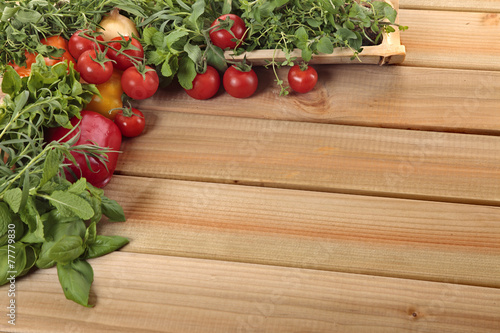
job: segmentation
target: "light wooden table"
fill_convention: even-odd
[[[407,50],[407,60],[399,66],[345,65],[317,66],[321,79],[313,93],[279,98],[270,71],[258,70],[260,85],[255,97],[239,101],[222,92],[210,101],[195,101],[178,89],[164,90],[140,105],[148,119],[145,135],[124,142],[116,176],[104,191],[123,205],[128,221],[115,224],[102,222],[100,232],[130,237],[131,243],[118,252],[91,261],[96,276],[91,292],[92,310],[65,300],[54,269],[40,270],[17,281],[17,327],[8,326],[5,315],[0,321],[0,331],[14,332],[472,332],[500,332],[500,0],[427,1],[400,0],[400,21],[411,28],[400,37]],[[7,288],[0,288],[0,304],[6,312]]]

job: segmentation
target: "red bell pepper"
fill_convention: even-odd
[[[94,144],[100,147],[107,148],[113,151],[107,153],[107,161],[104,162],[93,156],[88,156],[91,168],[88,167],[84,154],[79,152],[73,151],[71,152],[77,163],[76,165],[67,160],[65,161],[69,166],[72,172],[66,171],[66,178],[71,181],[76,181],[72,173],[79,178],[84,177],[91,184],[96,187],[103,188],[110,180],[116,167],[118,156],[118,152],[120,148],[122,139],[122,135],[118,127],[114,122],[100,114],[92,111],[81,111],[81,120],[74,116],[71,120],[71,124],[78,127],[62,140],[62,138],[72,130],[61,127],[52,128],[47,131],[45,140],[49,141],[57,141],[66,142],[78,134],[80,135],[77,141],[74,145],[90,144]]]

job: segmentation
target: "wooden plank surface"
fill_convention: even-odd
[[[481,134],[500,134],[500,114],[497,109],[500,104],[500,72],[421,68],[398,66],[382,66],[347,65],[343,66],[316,66],[319,76],[319,82],[315,89],[307,94],[294,94],[284,97],[279,95],[272,70],[256,68],[259,79],[259,88],[254,98],[236,100],[222,90],[211,100],[199,101],[191,98],[179,87],[174,85],[158,92],[153,98],[135,102],[137,108],[158,111],[170,111],[242,117],[330,123],[348,125],[386,127],[408,129],[463,132]],[[283,68],[278,71],[279,76],[286,80],[288,68]]]
[[[453,10],[457,11],[478,12],[487,12],[500,13],[500,0],[442,0],[438,1],[432,0],[399,0],[399,7],[405,9],[415,9],[438,10],[444,10],[448,11]]]
[[[401,33],[401,43],[406,46],[407,55],[404,62],[404,66],[418,66],[440,68],[456,68],[482,70],[500,70],[500,62],[498,58],[500,51],[500,14],[494,13],[486,13],[422,10],[400,10],[399,15],[400,23],[411,28]]]
[[[312,93],[278,98],[271,71],[257,68],[260,80],[258,93],[250,99],[238,100],[220,92],[214,99],[202,102],[189,99],[179,87],[160,91],[154,98],[136,104],[145,111],[148,123],[145,135],[124,142],[118,173],[104,192],[124,206],[128,221],[123,223],[100,222],[100,233],[129,236],[131,243],[118,252],[91,261],[96,274],[90,297],[96,308],[87,309],[65,300],[54,269],[40,270],[16,281],[17,327],[7,325],[6,315],[0,322],[1,332],[440,332],[500,332],[500,120],[500,20],[498,0],[427,1],[401,0],[400,22],[411,27],[400,35],[408,56],[401,66],[346,65],[318,67],[321,81]],[[0,306],[8,304],[8,285],[0,288]],[[286,68],[278,72],[286,78]]]
[[[127,223],[103,223],[99,231],[108,235],[121,235],[131,239],[131,243],[122,250],[131,252],[204,258],[254,263],[418,279],[496,287],[500,286],[500,208],[347,195],[184,181],[161,180],[151,178],[116,176],[105,190],[108,196],[121,202],[127,217]]]
[[[0,321],[0,330],[12,332],[122,332],[295,332],[359,332],[367,329],[371,332],[498,332],[500,325],[497,306],[500,302],[500,290],[494,289],[410,280],[289,268],[129,253],[115,253],[91,261],[95,272],[91,301],[97,305],[93,310],[65,301],[54,269],[38,271],[17,283],[21,292],[18,298],[18,327],[7,327],[4,321]],[[0,302],[5,305],[6,289],[4,285],[0,290]]]
[[[150,124],[143,135],[132,140],[125,140],[122,144],[123,153],[119,158],[116,172],[125,175],[218,182],[348,193],[470,203],[500,205],[500,137],[386,129],[226,117],[164,112],[146,112]]]

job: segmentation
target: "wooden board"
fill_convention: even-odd
[[[433,0],[400,0],[399,3],[400,8],[409,9],[443,10],[450,11],[484,12],[492,12],[498,14],[500,11],[500,1],[496,0],[444,0],[437,1]]]
[[[125,223],[103,223],[98,230],[107,235],[120,235],[130,238],[132,242],[122,251],[214,259],[326,270],[496,287],[500,286],[500,208],[384,198],[229,185],[135,177],[116,176],[106,190],[108,196],[120,201],[129,220]]]
[[[446,201],[500,205],[500,137],[412,131],[251,119],[163,112],[147,112],[146,116],[150,122],[145,135],[122,142],[123,153],[119,158],[117,168],[118,174],[254,185],[312,190]]]
[[[143,137],[125,140],[118,172],[104,193],[122,204],[128,219],[125,223],[100,222],[99,232],[129,236],[131,243],[118,252],[91,261],[96,275],[91,291],[92,310],[65,300],[54,269],[37,271],[16,281],[17,326],[7,325],[8,286],[0,287],[1,332],[287,332],[437,332],[500,332],[500,183],[500,89],[497,12],[500,1],[461,0],[423,1],[401,0],[400,19],[411,28],[400,35],[409,55],[403,64],[394,66],[320,65],[320,83],[312,93],[278,98],[271,71],[258,70],[261,81],[257,95],[242,101],[220,92],[212,101],[191,100],[179,88],[163,90],[153,98],[140,103],[146,114],[148,125]]]
[[[138,108],[151,110],[156,112],[169,111],[238,117],[259,118],[365,126],[387,127],[407,129],[463,132],[481,134],[500,134],[500,116],[497,109],[500,104],[500,72],[440,69],[399,66],[364,66],[360,65],[338,66],[324,66],[315,66],[319,74],[319,82],[314,90],[306,94],[292,94],[286,97],[280,96],[272,70],[256,68],[259,79],[259,87],[254,98],[236,100],[221,90],[213,99],[202,101],[192,99],[179,87],[174,85],[161,90],[152,98],[134,103]],[[278,76],[286,81],[288,68],[283,68],[278,71]]]
[[[500,17],[499,13],[442,11],[428,10],[400,10],[399,15],[401,24],[409,26],[408,30],[401,33],[401,42],[406,48],[407,54],[404,64],[406,66],[420,66],[438,68],[456,68],[482,70],[500,70],[500,62],[498,58],[500,51]]]
[[[58,283],[55,269],[39,271],[17,283],[19,288],[18,309],[19,327],[7,327],[4,321],[0,322],[0,330],[12,332],[118,332],[122,333],[133,332],[287,332],[360,332],[368,328],[371,332],[452,332],[456,333],[483,332],[498,332],[500,325],[498,313],[500,294],[498,289],[484,288],[410,280],[289,268],[128,253],[114,253],[91,261],[95,272],[91,301],[97,306],[92,310],[63,300],[64,296]],[[5,304],[7,291],[4,285],[0,290],[0,303]]]

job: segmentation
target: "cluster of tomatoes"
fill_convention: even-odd
[[[122,99],[123,92],[131,99],[139,100],[149,98],[158,90],[159,80],[156,70],[144,65],[144,51],[142,45],[136,38],[127,36],[117,36],[106,42],[101,35],[92,37],[83,31],[76,31],[68,41],[68,51],[77,60],[75,69],[80,73],[82,79],[89,83],[95,84],[102,97],[96,95],[85,108],[99,113],[115,121],[125,137],[133,137],[139,135],[145,127],[144,116],[141,111],[134,108],[128,110],[125,116],[122,109],[123,104]]]
[[[144,54],[143,47],[137,39],[126,36],[114,38],[105,43],[101,35],[93,36],[82,31],[76,31],[67,42],[62,36],[54,36],[41,40],[42,44],[65,50],[60,57],[54,58],[44,57],[45,63],[50,66],[62,61],[70,62],[75,64],[75,68],[80,74],[81,79],[96,86],[102,96],[95,95],[85,109],[99,113],[115,122],[120,129],[123,136],[132,137],[140,135],[145,127],[144,115],[140,110],[133,108],[124,108],[123,97],[124,92],[130,99],[140,100],[151,97],[157,91],[159,84],[159,79],[156,71],[148,66],[143,66]],[[32,64],[36,62],[36,54],[25,52],[26,60],[26,66],[11,64],[20,76],[29,76]]]
[[[222,49],[233,49],[239,46],[245,39],[247,30],[244,21],[238,16],[234,14],[225,14],[217,18],[211,25],[209,34],[211,42]],[[231,66],[224,72],[222,82],[225,91],[230,95],[237,98],[246,98],[252,96],[258,88],[258,78],[254,70],[249,65],[243,64],[237,64]],[[221,82],[219,72],[211,66],[207,66],[205,73],[198,73],[194,79],[192,89],[185,89],[186,93],[193,98],[202,100],[211,98],[218,92]],[[290,69],[288,73],[288,81],[291,88],[298,93],[306,93],[313,89],[317,83],[318,75],[314,67],[294,65]],[[230,29],[223,28],[230,22],[228,21],[233,21]]]

